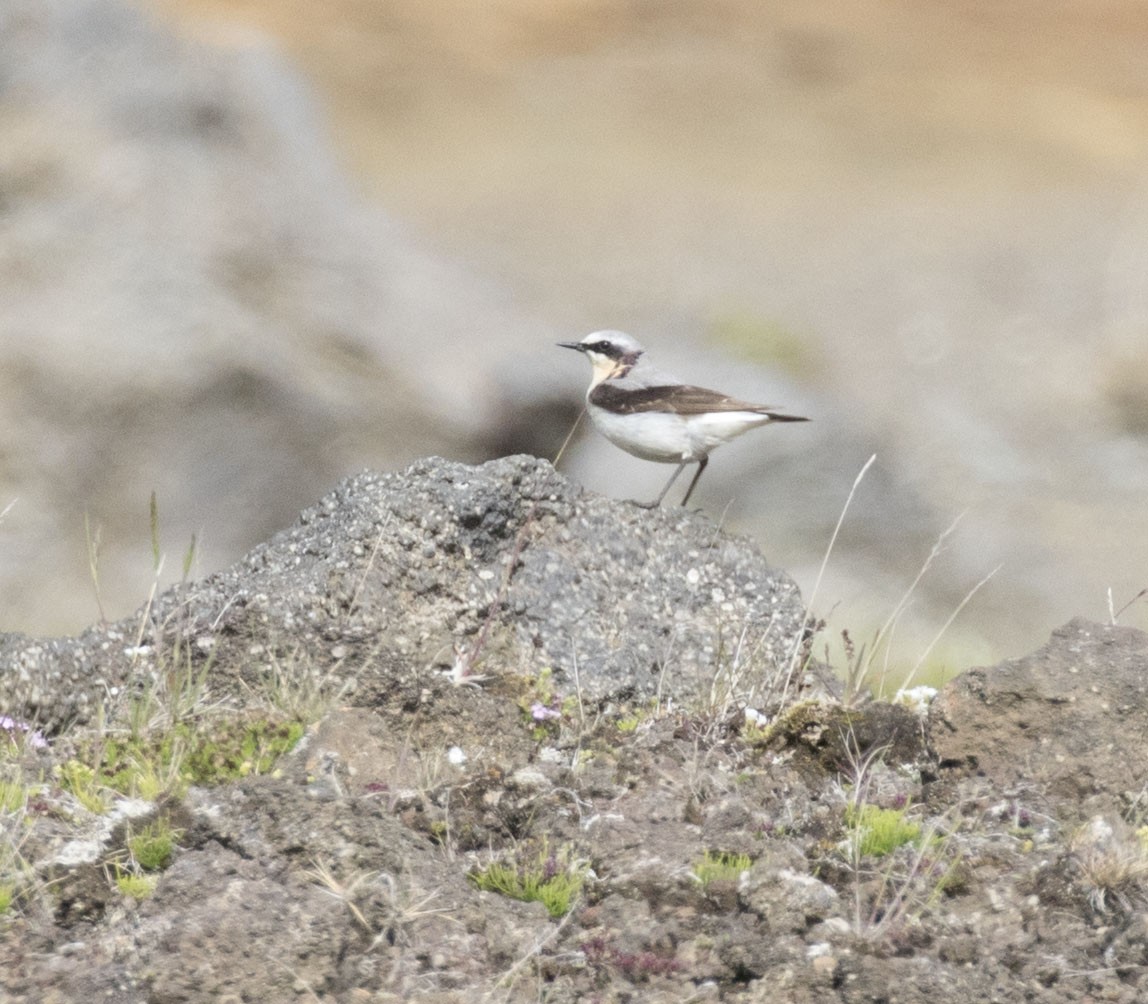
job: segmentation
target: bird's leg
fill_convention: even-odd
[[[693,491],[708,463],[708,455],[702,457],[699,463],[698,469],[691,482],[685,496],[681,502],[681,506],[686,506]]]
[[[649,509],[658,508],[671,487],[686,465],[689,461],[683,460],[678,466],[656,500],[648,503],[634,503],[641,507]]]

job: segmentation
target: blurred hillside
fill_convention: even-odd
[[[1148,21],[1139,4],[679,3],[467,3],[151,0],[153,47],[126,54],[107,32],[71,28],[75,51],[108,47],[139,93],[172,94],[162,67],[183,60],[246,111],[205,137],[200,128],[167,170],[195,171],[238,135],[224,180],[190,190],[228,232],[224,274],[256,325],[224,328],[227,353],[277,361],[253,383],[276,390],[286,416],[303,414],[296,436],[268,409],[270,429],[221,480],[230,505],[220,508],[187,459],[157,448],[155,466],[172,484],[172,536],[202,527],[217,567],[323,490],[345,464],[389,464],[432,449],[476,459],[488,452],[555,449],[553,406],[578,400],[586,373],[549,344],[602,326],[631,329],[670,370],[814,416],[809,430],[766,430],[718,453],[696,500],[795,574],[807,595],[851,482],[873,451],[879,461],[860,489],[817,599],[817,610],[861,637],[891,611],[943,529],[965,512],[905,618],[898,638],[909,663],[977,580],[1002,563],[948,636],[959,664],[1025,650],[1075,613],[1104,619],[1109,586],[1118,607],[1148,583],[1148,75]],[[622,496],[649,496],[666,473],[585,438],[568,466],[588,487]],[[89,500],[125,488],[126,476],[100,462],[87,469],[68,527]],[[154,239],[188,188],[151,162],[145,174],[173,187],[141,234]],[[30,537],[17,505],[0,531],[6,547]],[[224,405],[223,441],[251,426],[250,413]],[[225,365],[210,410],[253,364]],[[47,105],[91,88],[78,68]],[[190,449],[207,470],[221,451],[211,438]],[[44,625],[38,601],[5,627]],[[193,406],[171,420],[201,443]],[[84,589],[83,539],[67,574]],[[132,110],[112,119],[142,145]],[[1148,626],[1143,602],[1121,620]],[[371,396],[383,370],[397,389]],[[166,275],[158,276],[154,300],[170,299]]]

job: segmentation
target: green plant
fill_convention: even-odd
[[[888,746],[877,746],[862,754],[852,731],[842,736],[849,764],[850,782],[844,786],[846,839],[836,848],[852,877],[853,931],[859,937],[874,943],[889,938],[947,893],[957,891],[966,880],[960,869],[960,860],[953,837],[961,816],[959,806],[944,816],[921,823],[908,819],[906,809],[881,806],[877,800],[882,775],[889,770],[883,765]]]
[[[183,749],[179,742],[171,744],[164,756],[149,756],[138,754],[130,755],[129,764],[122,776],[121,789],[127,794],[137,796],[147,801],[157,802],[166,798],[183,799],[190,782],[184,770]]]
[[[618,716],[614,721],[614,728],[619,732],[625,734],[631,734],[659,719],[663,713],[654,698],[643,703],[624,706],[618,710]]]
[[[569,912],[583,887],[588,869],[587,863],[575,860],[569,847],[557,853],[551,852],[545,840],[537,852],[519,852],[511,860],[495,861],[469,874],[468,879],[480,890],[498,893],[520,901],[541,902],[553,918],[561,918]]]
[[[159,876],[155,874],[140,874],[117,867],[114,881],[117,888],[124,896],[140,901],[149,898],[158,886]]]
[[[271,771],[279,757],[294,748],[307,730],[300,721],[275,722],[262,717],[248,720],[235,720],[223,723],[200,741],[187,755],[187,773],[194,784],[210,784],[252,775],[266,774]]]
[[[857,852],[863,856],[882,857],[907,844],[915,844],[920,840],[922,831],[920,824],[906,818],[906,811],[902,809],[882,808],[874,804],[849,805],[846,810],[846,824],[850,832],[850,840],[856,842]]]
[[[708,850],[693,866],[693,874],[704,887],[716,881],[737,881],[741,874],[752,866],[752,858],[746,854]]]
[[[616,727],[620,733],[631,733],[635,732],[638,726],[643,720],[643,716],[639,713],[635,713],[621,718],[616,722]]]
[[[182,643],[174,642],[173,647],[158,656],[152,684],[130,702],[127,716],[129,730],[134,737],[184,724],[194,724],[207,718],[211,709],[211,701],[208,683],[213,661],[210,657],[197,666],[185,645],[181,648]]]
[[[864,857],[859,841],[853,840],[849,849],[850,869],[853,874],[854,934],[866,940],[875,942],[887,939],[930,908],[945,894],[959,891],[967,880],[961,873],[959,855],[953,843],[953,832],[945,829],[947,816],[918,827],[916,835],[906,840],[908,833],[899,826],[891,838],[903,841],[892,850],[882,855],[878,846],[869,859]],[[880,860],[883,864],[878,868],[867,867],[865,861]]]
[[[10,911],[19,900],[27,895],[29,889],[35,884],[35,873],[22,854],[20,848],[26,834],[20,832],[24,827],[25,818],[22,811],[7,815],[0,823],[0,917]]]
[[[908,844],[919,844],[922,830],[920,824],[908,819],[905,806],[887,807],[879,804],[878,794],[881,784],[880,779],[889,773],[884,761],[889,748],[885,745],[876,746],[863,753],[859,748],[856,736],[851,728],[841,733],[841,740],[848,763],[849,783],[842,786],[846,799],[844,818],[847,833],[847,854],[858,868],[860,859],[866,857],[883,857]]]
[[[305,726],[299,721],[275,721],[256,716],[195,724],[181,722],[165,729],[115,736],[103,735],[78,745],[78,759],[70,760],[61,768],[63,784],[93,811],[107,811],[105,791],[154,800],[167,796],[182,797],[189,784],[212,785],[245,776],[270,772],[279,756],[293,748],[305,733]]]
[[[170,819],[164,814],[137,833],[130,833],[125,842],[133,862],[146,872],[154,872],[162,870],[169,864],[181,832],[172,827]]]
[[[14,813],[23,809],[27,805],[28,789],[20,780],[0,777],[0,813]]]
[[[69,759],[55,768],[56,773],[62,787],[73,795],[84,808],[93,813],[103,815],[108,811],[110,806],[106,786],[98,775],[96,770],[77,759]]]
[[[136,831],[130,827],[125,835],[123,847],[104,863],[104,872],[122,895],[139,901],[151,897],[158,885],[161,871],[169,865],[182,832],[173,827],[169,816],[163,814]]]
[[[26,785],[17,765],[5,763],[2,758],[7,747],[0,729],[0,916],[9,912],[17,902],[26,897],[36,884],[35,872],[22,853],[22,848],[32,831],[32,818],[28,814],[29,799],[41,786]]]
[[[522,678],[523,688],[516,701],[525,721],[531,725],[533,739],[540,742],[553,735],[557,735],[563,721],[571,721],[577,711],[581,720],[581,708],[577,695],[569,695],[564,699],[559,696],[553,677],[553,670],[545,667],[537,676]]]
[[[292,659],[285,668],[276,661],[241,714],[231,699],[212,692],[213,646],[204,647],[193,631],[187,602],[178,602],[161,619],[156,599],[164,563],[160,542],[158,505],[153,491],[148,505],[153,565],[153,585],[138,622],[133,645],[128,648],[139,678],[149,682],[101,708],[95,726],[72,738],[72,757],[56,769],[60,784],[91,812],[104,813],[116,793],[156,801],[182,798],[190,784],[207,785],[273,770],[278,757],[295,746],[304,733],[309,716],[323,713],[334,689],[326,676],[300,672]],[[86,518],[90,570],[99,602],[99,528]],[[195,560],[197,543],[194,535],[183,558],[179,590],[187,586]]]

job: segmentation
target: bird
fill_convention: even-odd
[[[710,451],[751,429],[774,422],[803,422],[809,419],[780,411],[773,406],[749,403],[706,388],[686,384],[658,370],[646,360],[642,345],[632,336],[621,331],[605,330],[591,333],[578,342],[558,342],[558,346],[583,353],[592,365],[591,382],[586,394],[586,408],[597,431],[626,452],[646,460],[679,465],[655,501],[639,505],[657,509],[687,464],[698,463],[698,468],[680,504],[685,507],[708,463]]]

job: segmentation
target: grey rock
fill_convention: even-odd
[[[1081,822],[1094,813],[1119,813],[1141,795],[1148,781],[1148,759],[1141,755],[1148,730],[1148,634],[1137,629],[1101,624],[1078,618],[1054,632],[1046,645],[1030,655],[992,667],[970,669],[946,686],[930,706],[929,738],[942,767],[950,774],[963,772],[991,781],[998,789],[1024,791],[1059,818]]]
[[[779,841],[767,846],[743,876],[738,889],[739,902],[748,910],[758,915],[767,929],[776,934],[800,933],[816,923],[843,912],[837,892],[808,872],[804,853],[800,848]]]
[[[50,726],[89,717],[98,703],[138,691],[180,658],[208,667],[216,683],[240,692],[243,684],[285,665],[342,678],[362,704],[399,691],[415,704],[429,680],[478,685],[507,673],[533,677],[545,671],[587,705],[613,698],[771,702],[787,692],[828,692],[834,683],[799,661],[804,613],[797,588],[788,576],[772,568],[749,541],[723,535],[707,517],[678,509],[649,510],[583,492],[539,459],[516,456],[474,467],[432,458],[393,474],[365,473],[346,481],[286,529],[231,568],[192,585],[170,589],[133,619],[91,629],[76,639],[46,642],[0,635],[0,707]]]
[[[282,1000],[305,995],[332,1001],[508,1002],[602,1000],[856,1001],[1015,1000],[1144,1000],[1146,857],[1138,835],[1145,637],[1076,620],[1030,658],[967,674],[938,697],[929,722],[934,754],[912,738],[921,723],[911,712],[875,701],[858,708],[834,703],[815,666],[793,679],[785,657],[804,620],[796,589],[747,543],[721,535],[705,517],[675,509],[653,512],[581,492],[542,460],[513,456],[478,467],[431,459],[394,474],[353,477],[233,568],[159,596],[135,618],[52,643],[9,635],[0,642],[4,706],[52,723],[104,714],[39,746],[1,745],[6,805],[0,828],[17,853],[0,859],[0,881],[18,892],[0,930],[0,999],[17,1002]],[[52,768],[73,758],[91,758],[124,723],[125,697],[173,674],[205,678],[201,728],[264,720],[269,695],[317,680],[331,687],[302,742],[259,772],[168,792],[150,805],[177,829],[176,848],[150,899],[127,899],[114,883],[140,816],[101,826],[93,855],[72,853],[94,830]],[[903,806],[923,835],[888,854],[853,857],[847,803]],[[578,874],[568,914],[477,887],[495,861],[522,876]],[[725,706],[756,690],[755,705],[778,711],[773,739],[741,731],[744,714]],[[698,874],[714,852],[748,855],[739,876]],[[644,672],[631,647],[654,651],[673,636],[667,671]],[[144,808],[107,789],[117,812]],[[536,721],[532,703],[561,711]],[[1090,785],[1082,802],[1073,763]]]

